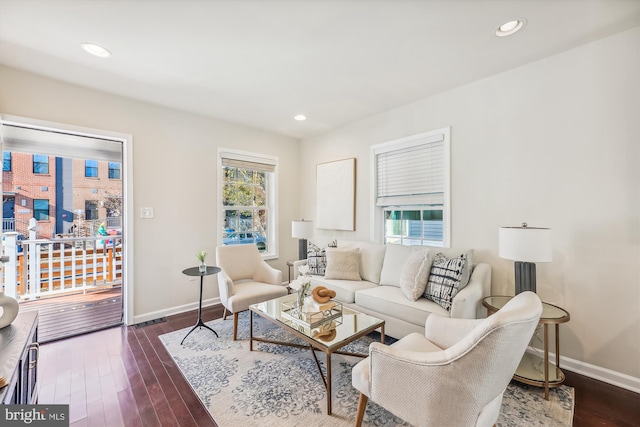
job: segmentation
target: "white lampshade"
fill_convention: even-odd
[[[293,220],[292,223],[292,229],[291,234],[293,238],[304,239],[310,239],[313,234],[313,221],[297,220]]]
[[[524,223],[522,227],[499,227],[499,257],[516,261],[530,262],[550,262],[552,258],[551,229],[547,228],[542,228],[528,227]]]

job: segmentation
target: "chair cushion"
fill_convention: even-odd
[[[427,285],[424,294],[425,298],[432,300],[448,311],[451,309],[452,300],[458,292],[460,288],[463,275],[463,271],[467,263],[466,255],[464,254],[450,259],[446,257],[441,253],[437,253],[433,259]]]
[[[411,333],[390,346],[403,350],[421,352],[429,352],[439,351],[443,350],[420,334],[416,333]],[[355,388],[366,395],[370,397],[370,358],[367,357],[355,365],[352,370],[352,383]]]
[[[414,251],[409,257],[403,267],[400,277],[400,287],[404,295],[411,301],[415,301],[424,294],[427,284],[428,277],[431,266],[431,257],[427,256],[427,252],[421,251]]]
[[[260,282],[247,281],[243,282],[234,283],[235,294],[228,298],[228,308],[231,312],[236,313],[241,311],[248,310],[250,305],[255,304],[286,295],[288,292],[286,286],[266,284]]]
[[[361,280],[360,271],[360,255],[358,249],[349,249],[327,248],[327,264],[324,277],[327,279],[350,280]]]
[[[434,302],[425,298],[420,298],[415,301],[411,301],[406,298],[401,289],[393,286],[376,286],[371,288],[358,291],[355,296],[355,303],[364,309],[373,311],[408,322],[423,328],[427,318],[431,313],[449,317],[449,313],[443,308]]]
[[[324,286],[327,288],[336,292],[335,300],[350,304],[355,302],[355,296],[356,292],[366,289],[379,287],[377,285],[368,281],[358,280],[335,280],[312,276],[312,288],[319,286]]]

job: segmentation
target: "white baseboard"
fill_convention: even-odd
[[[198,302],[193,302],[195,303],[191,303],[179,306],[172,307],[164,310],[160,310],[139,315],[134,316],[132,324],[136,324],[148,321],[189,311],[198,309]],[[202,305],[204,307],[211,306],[220,303],[220,297],[210,298],[212,299],[203,300]]]
[[[632,376],[615,371],[563,356],[560,356],[560,368],[569,371],[589,377],[636,393],[640,393],[640,379]],[[529,347],[528,351],[532,352],[542,357],[543,353],[542,350]],[[549,361],[555,361],[555,354],[550,352],[549,357]]]

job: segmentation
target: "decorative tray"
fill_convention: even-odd
[[[282,317],[303,326],[313,329],[319,327],[327,322],[335,321],[336,325],[342,323],[343,308],[341,303],[337,302],[333,307],[323,311],[314,311],[311,307],[304,305],[301,310],[296,301],[294,301],[289,303],[285,302],[282,303]]]

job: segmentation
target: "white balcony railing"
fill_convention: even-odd
[[[74,292],[81,292],[100,287],[122,285],[122,265],[121,236],[108,236],[27,240],[17,241],[18,233],[5,233],[4,238],[5,255],[9,258],[3,265],[3,280],[4,290],[7,295],[23,300]],[[22,249],[19,253],[19,244]]]

